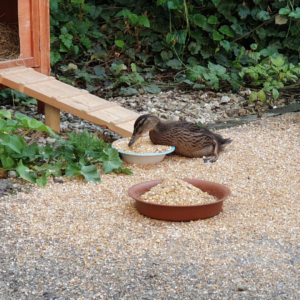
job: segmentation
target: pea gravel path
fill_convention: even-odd
[[[204,163],[202,159],[189,159],[170,155],[161,164],[144,166],[132,165],[134,176],[111,174],[102,176],[102,184],[85,183],[80,179],[67,180],[62,184],[51,182],[43,189],[37,187],[30,193],[19,193],[13,197],[1,197],[0,202],[0,299],[176,299],[300,299],[300,238],[300,113],[295,113],[260,121],[252,124],[220,131],[225,136],[235,140],[220,157],[217,163]],[[205,179],[225,184],[234,191],[232,197],[224,202],[224,211],[213,219],[182,223],[153,220],[140,215],[136,210],[126,191],[131,185],[147,180],[164,178],[168,176]]]

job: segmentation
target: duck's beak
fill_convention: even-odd
[[[132,137],[128,145],[129,147],[133,145],[134,143],[140,136],[139,134],[135,134],[135,132],[132,136]]]

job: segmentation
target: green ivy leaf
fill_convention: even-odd
[[[63,44],[68,48],[66,49],[70,49],[71,48],[73,36],[71,34],[67,34],[65,35],[61,35],[58,37],[62,40]]]
[[[139,19],[139,18],[140,17],[135,14],[130,13],[128,16],[129,20],[134,24],[138,23]]]
[[[208,18],[207,23],[212,24],[218,24],[219,22],[217,17],[213,15],[212,15]]]
[[[173,56],[173,52],[171,51],[162,51],[160,55],[161,55],[162,60],[165,62],[170,60]]]
[[[131,13],[130,10],[126,9],[121,10],[118,14],[117,12],[116,17],[124,16],[124,17],[128,18]]]
[[[21,154],[21,153],[23,149],[23,144],[21,140],[22,139],[24,138],[20,137],[19,137],[15,135],[11,136],[7,134],[3,133],[0,134],[0,140],[1,138],[2,142],[1,144],[8,147],[12,150],[19,154]]]
[[[250,9],[247,5],[239,4],[238,7],[238,13],[243,21],[244,18],[245,20],[247,16],[250,15]]]
[[[148,27],[150,27],[150,23],[148,18],[145,16],[139,16],[138,19],[138,23],[143,26]]]
[[[213,4],[216,6],[218,6],[221,1],[222,0],[212,0]]]
[[[257,19],[262,20],[266,20],[270,19],[270,16],[268,12],[266,11],[260,11],[256,16]]]
[[[162,91],[161,90],[157,85],[153,84],[147,86],[143,86],[144,91],[154,94],[158,94]]]
[[[139,92],[135,89],[130,87],[126,88],[124,88],[122,87],[119,94],[121,95],[119,96],[128,96],[137,95],[138,93]]]
[[[224,34],[225,34],[230,37],[234,37],[234,34],[231,28],[227,25],[224,25],[220,27],[219,31]]]
[[[173,69],[181,69],[182,65],[182,63],[177,59],[171,59],[173,60],[168,60],[170,61],[166,62],[167,65]]]
[[[257,97],[257,92],[252,92],[249,97],[249,104],[253,103],[256,99],[257,101],[258,95]]]
[[[188,69],[186,74],[186,78],[194,82],[198,80],[203,74],[204,73],[206,72],[206,68],[198,65],[196,67],[195,65],[192,69]]]
[[[198,26],[203,28],[205,27],[207,22],[207,18],[204,16],[200,14],[196,14],[194,15],[190,15],[189,17],[191,21],[192,22]]]
[[[291,10],[289,6],[288,6],[284,8],[281,8],[279,11],[280,16],[281,15],[289,15],[291,12]]]
[[[56,63],[61,60],[61,56],[59,52],[57,52],[51,51],[51,64],[52,66]]]
[[[190,51],[192,55],[198,54],[201,48],[200,45],[194,42],[191,42],[188,46],[188,50]]]
[[[84,36],[80,38],[80,42],[88,49],[90,49],[92,45],[90,39],[88,37]]]
[[[101,6],[97,6],[93,5],[92,4],[90,14],[92,18],[93,19],[95,20],[96,19],[100,16],[103,9]]]
[[[228,52],[229,51],[231,47],[230,42],[226,40],[222,40],[220,43],[220,45],[224,47],[224,49]]]
[[[262,90],[261,90],[257,93],[257,97],[264,103],[266,103],[266,95],[264,91]]]
[[[123,48],[125,44],[123,40],[115,40],[115,43],[118,47]]]
[[[225,37],[218,32],[219,31],[214,30],[213,33],[213,40],[218,41],[219,40],[221,40]]]
[[[291,12],[288,16],[293,18],[300,19],[300,7],[297,7],[295,11]]]

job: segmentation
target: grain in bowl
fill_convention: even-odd
[[[128,144],[131,138],[123,138],[118,140],[113,143],[113,146],[115,149],[123,151],[127,153],[145,154],[152,153],[161,153],[172,150],[172,146],[161,145],[157,145],[153,144],[149,137],[149,136],[145,137],[141,137],[130,147],[129,148]]]
[[[196,187],[191,184],[179,179],[172,178],[166,180],[159,184],[153,187],[147,192],[140,197],[140,200],[151,203],[164,205],[185,206],[206,204],[214,202],[218,200],[217,198],[207,193]]]

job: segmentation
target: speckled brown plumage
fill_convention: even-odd
[[[175,146],[175,153],[187,157],[201,157],[214,155],[215,157],[210,161],[215,161],[218,159],[218,155],[221,150],[233,140],[229,139],[223,139],[220,135],[216,134],[205,128],[197,126],[196,124],[184,121],[165,121],[161,120],[155,116],[147,115],[143,115],[137,119],[134,125],[134,132],[129,145],[130,147],[140,135],[148,131],[151,141],[155,144]]]

